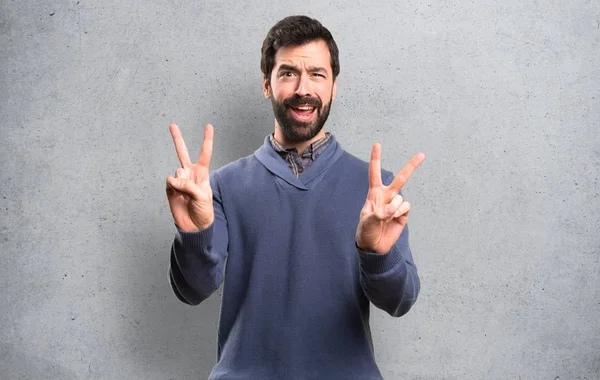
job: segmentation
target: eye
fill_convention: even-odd
[[[318,77],[325,78],[325,75],[318,73],[314,73],[313,75]]]
[[[284,71],[279,74],[283,77],[290,77],[294,75],[295,74],[291,71]]]

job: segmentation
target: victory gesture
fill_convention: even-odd
[[[356,242],[359,248],[365,251],[383,254],[389,251],[399,238],[407,222],[408,214],[411,207],[409,203],[403,199],[399,192],[413,172],[425,159],[424,154],[419,153],[414,156],[405,167],[400,170],[389,186],[384,186],[381,177],[381,146],[377,142],[372,149],[369,170],[369,190],[365,204],[361,210],[359,222],[356,233]]]
[[[191,232],[205,229],[213,223],[214,217],[212,194],[209,179],[209,167],[213,145],[213,125],[207,124],[204,131],[204,139],[199,159],[196,163],[191,163],[187,148],[178,126],[172,123],[169,127],[181,166],[176,171],[175,176],[168,176],[166,180],[166,191],[172,215],[176,224],[181,230]]]

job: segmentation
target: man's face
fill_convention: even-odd
[[[337,85],[333,79],[330,54],[326,43],[322,39],[299,46],[290,46],[279,49],[275,56],[275,64],[269,82],[264,77],[263,86],[265,97],[271,100],[276,120],[287,142],[294,143],[308,141],[317,135],[322,129],[328,117],[332,101],[335,97]]]

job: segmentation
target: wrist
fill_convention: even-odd
[[[357,239],[356,238],[355,243],[356,247],[360,250],[366,252],[372,252],[374,251],[365,246]]]
[[[175,224],[175,225],[179,231],[189,233],[199,232],[203,231],[209,228],[213,223],[212,220],[211,222],[207,224],[197,225],[194,223],[184,224],[180,225],[176,223]]]
[[[361,266],[366,272],[375,274],[388,272],[399,265],[404,261],[401,251],[395,246],[392,247],[389,252],[384,253],[368,252],[357,247],[357,251]]]
[[[197,222],[193,221],[194,227],[194,232],[202,231],[207,229],[211,226],[213,225],[214,221],[214,216],[206,220],[199,221]]]

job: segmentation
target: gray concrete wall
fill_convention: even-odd
[[[288,2],[180,1],[0,1],[0,258],[0,379],[205,379],[215,360],[219,293],[195,309],[177,302],[167,283],[168,252],[174,230],[164,193],[164,178],[179,166],[167,128],[172,120],[179,123],[194,155],[198,152],[203,124],[212,122],[216,129],[214,168],[251,153],[274,128],[270,104],[261,97],[258,51],[269,26],[289,14],[305,13],[321,20],[333,33],[341,50],[340,92],[328,124],[348,151],[366,159],[373,141],[382,141],[385,168],[397,171],[414,152],[423,151],[429,157],[404,190],[414,208],[410,220],[412,249],[422,277],[422,295],[412,311],[400,320],[376,312],[372,319],[377,357],[386,379],[600,379],[600,189],[600,1],[444,1],[420,2],[308,1],[289,6]]]

